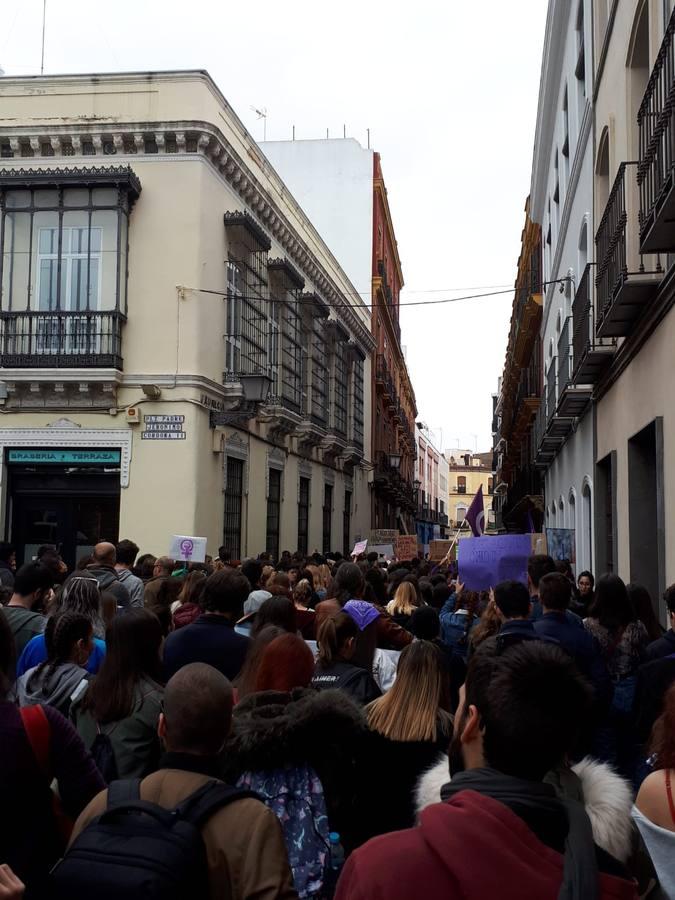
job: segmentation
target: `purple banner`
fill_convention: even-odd
[[[463,539],[458,542],[459,579],[468,590],[487,590],[506,580],[515,580],[527,584],[527,561],[532,552],[531,535],[512,535],[490,536]]]

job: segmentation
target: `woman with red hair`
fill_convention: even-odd
[[[308,688],[314,672],[314,656],[303,639],[294,634],[289,633],[277,637],[268,645],[263,654],[256,679],[256,691],[274,691],[289,692],[297,688]]]

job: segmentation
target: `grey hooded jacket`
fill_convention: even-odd
[[[34,679],[33,676],[39,667],[31,668],[18,679],[16,686],[16,691],[19,707],[41,704],[50,706],[56,709],[64,716],[68,717],[71,703],[83,694],[86,689],[88,674],[86,670],[72,662],[59,665],[51,674],[49,665],[43,667],[41,672]]]

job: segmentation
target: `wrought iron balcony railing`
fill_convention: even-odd
[[[4,368],[112,368],[121,370],[123,365],[121,346],[122,325],[127,319],[118,311],[25,311],[0,311],[0,365]]]

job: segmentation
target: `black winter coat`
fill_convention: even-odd
[[[338,690],[315,691],[310,689],[295,689],[291,694],[272,691],[250,694],[235,707],[232,730],[224,751],[224,780],[234,784],[244,771],[267,771],[288,765],[309,765],[317,774],[323,786],[330,828],[340,833],[344,848],[348,853],[355,847],[357,786],[362,780],[359,773],[366,757],[364,746],[368,732],[363,710],[343,692]]]

